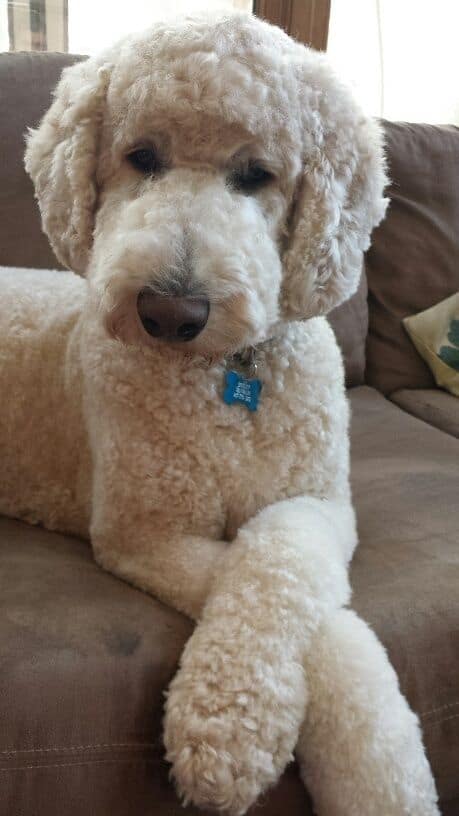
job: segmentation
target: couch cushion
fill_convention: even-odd
[[[164,816],[197,815],[203,813],[194,808],[183,809],[168,781],[168,767],[162,759],[161,723],[165,690],[174,672],[185,641],[193,628],[189,620],[103,571],[93,562],[89,546],[84,542],[0,518],[0,693],[3,726],[0,733],[0,770],[2,774],[2,812],[27,816],[87,816],[88,812],[103,816]],[[276,816],[285,806],[290,816],[310,816],[307,797],[294,765],[258,811],[263,816]]]
[[[65,812],[69,816],[129,816],[197,814],[193,808],[182,809],[167,781],[167,769],[161,758],[161,719],[163,694],[192,626],[185,618],[97,568],[86,543],[4,519],[0,523],[0,637],[2,664],[0,696],[4,713],[0,741],[2,792],[7,812],[51,816]],[[361,544],[353,563],[354,607],[370,622],[384,642],[412,706],[420,713],[428,751],[447,813],[454,813],[454,799],[459,796],[459,703],[456,680],[459,668],[459,634],[458,474],[459,443],[408,415],[369,388],[352,390],[352,481],[358,516]],[[264,816],[310,814],[309,804],[293,765],[256,811]]]
[[[162,760],[161,719],[164,692],[191,629],[190,622],[153,599],[101,571],[93,561],[87,543],[4,519],[0,521],[0,635],[1,653],[0,693],[3,715],[0,748],[3,798],[7,813],[83,816],[92,811],[99,816],[151,816],[175,816],[199,813],[194,808],[182,809],[167,779],[167,768]],[[411,705],[421,716],[427,748],[447,814],[453,812],[459,793],[459,702],[456,678],[459,670],[459,556],[457,544],[459,475],[458,470],[459,442],[406,414],[370,388],[352,390],[352,478],[361,542],[352,567],[355,609],[372,624],[386,646]],[[311,814],[308,801],[293,765],[256,811],[264,816]]]
[[[390,399],[401,408],[416,417],[459,439],[459,399],[448,392],[438,389],[402,389],[391,394]]]
[[[391,184],[388,191],[391,202],[386,218],[373,234],[372,245],[366,256],[366,266],[369,290],[369,333],[367,347],[366,382],[387,394],[402,388],[433,388],[433,376],[404,331],[401,321],[404,317],[418,313],[441,301],[459,289],[459,127],[384,122],[384,126]]]
[[[2,147],[0,161],[0,265],[11,266],[57,268],[58,264],[46,237],[42,232],[38,207],[34,199],[33,186],[24,169],[23,160],[25,145],[24,137],[28,127],[36,126],[50,103],[52,90],[57,83],[63,68],[82,58],[66,54],[22,52],[0,54],[0,97],[1,101],[0,142]]]
[[[459,799],[459,690],[457,680],[459,673],[459,554],[458,540],[459,518],[459,441],[405,413],[373,390],[365,387],[351,391],[352,421],[352,483],[361,543],[353,562],[352,581],[355,590],[353,604],[359,613],[371,623],[387,648],[403,689],[415,711],[420,715],[426,745],[441,797],[445,801]]]

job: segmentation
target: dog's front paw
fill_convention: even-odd
[[[179,793],[185,802],[237,816],[245,813],[263,791],[276,783],[286,764],[291,760],[305,706],[305,689],[303,672],[300,666],[289,661],[283,667],[273,657],[270,665],[239,654],[228,660],[228,655],[205,652],[193,648],[192,638],[186,650],[181,669],[172,683],[167,698],[164,736],[167,752]]]
[[[172,763],[172,774],[175,780],[178,792],[186,804],[190,801],[200,807],[213,809],[237,816],[244,813],[266,787],[275,783],[281,770],[269,750],[264,750],[254,730],[250,730],[250,724],[244,724],[241,712],[229,705],[221,714],[212,714],[196,705],[192,711],[193,701],[182,699],[176,689],[172,689],[169,696],[165,726],[165,740],[168,760]]]
[[[173,764],[172,773],[176,782],[178,793],[183,799],[185,805],[190,801],[202,808],[209,808],[237,816],[244,813],[256,799],[260,791],[258,779],[251,773],[245,773],[240,760],[236,761],[232,753],[215,747],[206,740],[198,741],[188,734],[188,742],[179,740],[177,745],[173,745],[174,739],[169,747],[167,757]]]

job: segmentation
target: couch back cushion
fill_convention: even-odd
[[[374,233],[371,247],[366,256],[366,266],[369,294],[369,330],[367,348],[366,382],[388,395],[401,388],[433,388],[435,384],[431,372],[416,350],[402,326],[402,319],[431,307],[459,290],[459,127],[384,122],[387,153],[391,183],[388,193],[391,201],[386,218]]]
[[[24,169],[23,161],[25,146],[24,138],[28,128],[36,126],[50,104],[52,90],[55,86],[64,67],[78,61],[79,57],[66,54],[21,52],[0,54],[0,91],[1,107],[0,130],[1,155],[0,160],[0,265],[21,267],[58,268],[59,264],[50,247],[47,238],[42,232],[38,206],[34,198],[33,186]]]
[[[368,327],[367,283],[365,271],[363,268],[358,291],[347,301],[332,311],[328,317],[343,355],[346,378],[346,384],[348,388],[364,384],[365,366],[365,349]]]

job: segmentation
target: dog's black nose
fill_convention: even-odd
[[[208,319],[210,307],[209,300],[203,296],[163,296],[152,293],[146,289],[139,293],[137,301],[137,308],[143,326],[149,335],[175,342],[184,342],[192,340],[204,329]]]

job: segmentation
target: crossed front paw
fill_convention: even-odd
[[[242,816],[257,798],[261,789],[261,780],[253,770],[246,765],[240,756],[236,759],[235,753],[215,746],[204,740],[199,742],[188,735],[188,740],[168,749],[167,757],[173,763],[172,774],[176,782],[178,792],[185,804],[192,802],[199,807],[207,808],[237,816]],[[268,764],[273,764],[268,756]]]
[[[257,681],[241,686],[231,688],[229,681],[232,674],[218,673],[210,678],[204,674],[199,677],[183,666],[171,685],[167,698],[164,736],[168,759],[172,764],[172,773],[179,793],[185,803],[192,802],[199,807],[212,809],[235,816],[243,815],[262,793],[277,782],[286,765],[292,758],[305,705],[303,676],[298,666],[298,683],[294,689],[283,687],[281,677],[275,678],[267,666]]]

